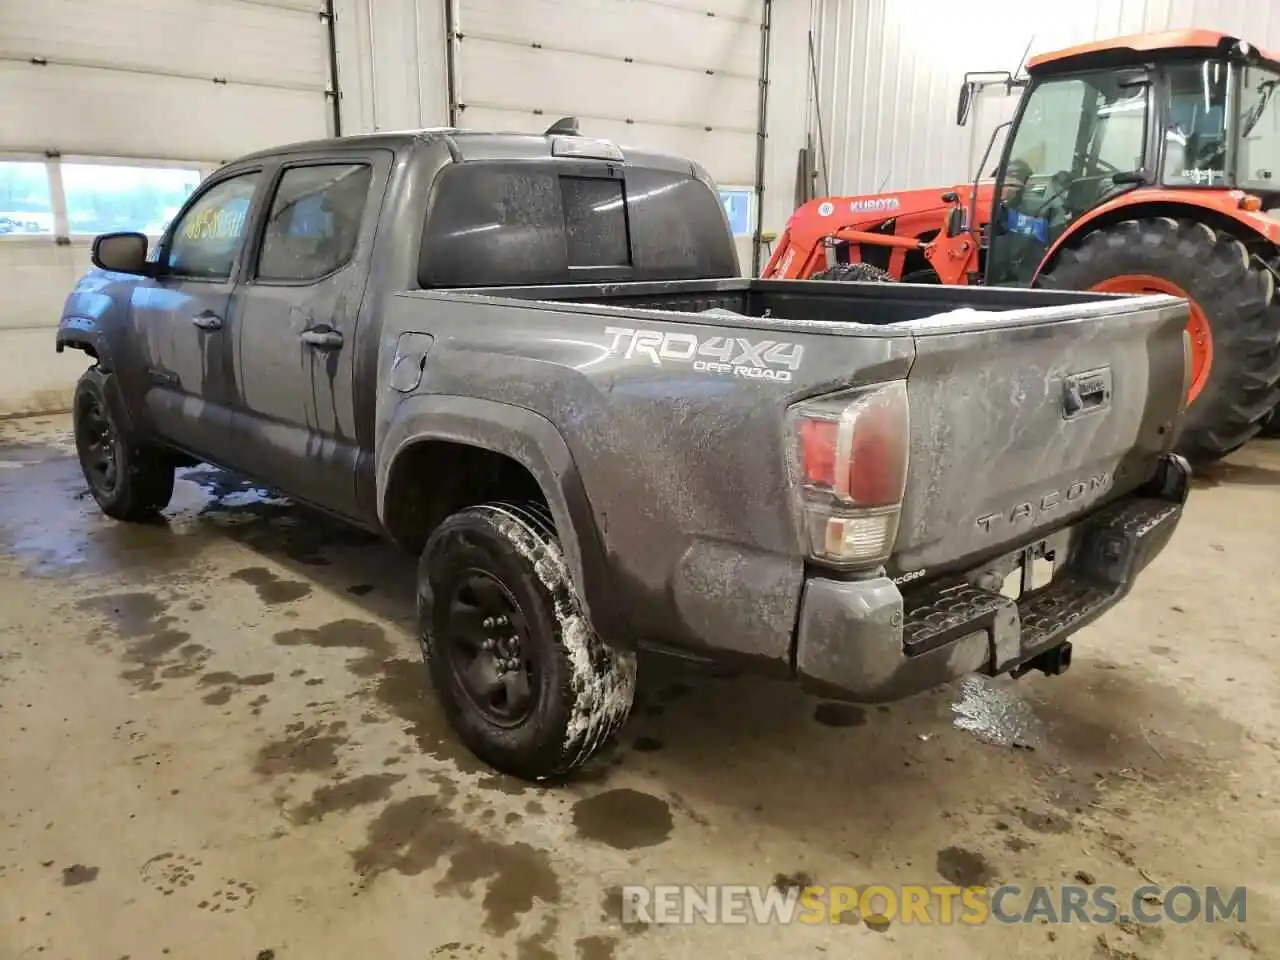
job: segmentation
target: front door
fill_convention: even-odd
[[[307,159],[285,164],[278,174],[254,261],[235,297],[236,324],[233,374],[237,392],[234,431],[257,477],[311,503],[350,516],[357,516],[355,477],[360,448],[353,371],[357,355],[356,326],[368,273],[368,261],[382,193],[390,168],[390,154]]]
[[[142,340],[146,408],[160,437],[194,454],[225,464],[231,451],[230,422],[231,387],[228,344],[232,295],[261,171],[251,171],[220,179],[202,188],[177,220],[158,253],[162,274],[139,291],[135,311]]]

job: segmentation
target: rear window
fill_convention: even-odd
[[[432,187],[419,257],[418,278],[421,287],[458,287],[719,277],[737,274],[736,253],[716,191],[691,176],[672,171],[594,162],[485,160],[451,164],[438,172]]]

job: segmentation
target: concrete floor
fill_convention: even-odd
[[[634,957],[1241,957],[1280,956],[1280,700],[1280,563],[1280,444],[1257,442],[1200,481],[1177,538],[1122,606],[1078,636],[1075,665],[1066,677],[961,683],[886,709],[832,709],[774,681],[685,677],[642,663],[642,699],[619,743],[568,787],[543,791],[487,773],[458,747],[424,689],[412,629],[412,562],[392,549],[210,470],[186,470],[165,525],[127,526],[104,520],[86,494],[62,417],[0,423],[0,958],[137,958]],[[819,884],[1072,883],[1078,873],[1126,893],[1142,883],[1247,886],[1247,923],[933,926],[860,922],[855,913],[832,926],[664,926],[620,923],[618,886],[629,883],[772,884],[806,876]]]

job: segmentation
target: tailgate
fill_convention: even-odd
[[[995,313],[964,310],[911,322],[917,353],[908,378],[911,442],[907,482],[891,571],[895,573],[958,569],[1042,536],[1150,479],[1161,455],[1171,449],[1180,423],[1188,372],[1183,333],[1188,316],[1186,302],[1166,296],[1106,298],[1098,302]]]

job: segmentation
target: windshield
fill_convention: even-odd
[[[1133,180],[1120,176],[1142,170],[1146,135],[1149,86],[1140,78],[1106,69],[1038,83],[1028,95],[1009,148],[1005,174],[993,216],[991,242],[987,259],[989,284],[1022,284],[1030,281],[1048,247],[1076,217],[1105,201]]]
[[[1237,164],[1238,186],[1244,189],[1273,191],[1280,190],[1280,106],[1276,88],[1280,86],[1280,75],[1273,71],[1250,66],[1244,72],[1241,90],[1239,151]]]

